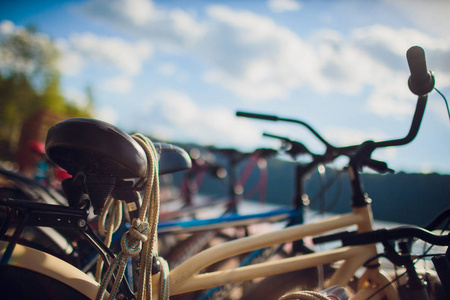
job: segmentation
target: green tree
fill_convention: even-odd
[[[60,55],[54,43],[46,36],[38,32],[35,28],[29,27],[4,37],[0,44],[0,142],[2,147],[8,149],[0,149],[0,155],[12,154],[17,146],[23,122],[31,115],[38,111],[47,111],[69,117],[82,116],[89,117],[92,106],[92,94],[89,90],[87,96],[91,104],[86,107],[79,108],[66,99],[61,92],[60,81],[61,75],[57,67],[58,60]]]

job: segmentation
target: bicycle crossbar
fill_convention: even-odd
[[[260,277],[262,271],[274,274],[281,272],[286,272],[285,268],[290,268],[289,260],[276,263],[276,268],[272,265],[266,263],[262,263],[251,266],[239,268],[235,270],[225,270],[218,273],[214,272],[205,275],[196,274],[208,266],[227,258],[263,248],[301,239],[307,236],[314,236],[332,229],[337,229],[354,225],[363,225],[370,217],[365,214],[364,209],[367,213],[367,208],[362,208],[361,213],[351,213],[338,216],[312,223],[292,226],[279,231],[266,233],[235,240],[209,248],[194,256],[177,267],[170,272],[171,294],[183,293],[188,291],[197,289],[197,285],[207,288],[223,284],[222,277],[229,273],[235,273],[230,278],[239,282],[243,278],[250,279]],[[375,248],[373,251],[366,251],[367,254],[377,253]],[[337,257],[333,253],[334,260]],[[323,260],[324,256],[318,256]],[[308,254],[304,257],[311,257]],[[360,246],[363,247],[372,247],[370,246]]]
[[[235,214],[230,214],[215,218],[200,220],[174,221],[160,222],[158,226],[158,233],[175,233],[201,231],[207,230],[220,229],[228,227],[243,226],[264,222],[275,222],[299,216],[299,212],[297,210],[287,209],[280,209],[274,211],[262,213],[245,215]]]

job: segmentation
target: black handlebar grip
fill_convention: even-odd
[[[425,54],[424,49],[418,46],[414,46],[407,50],[406,54],[409,67],[411,74],[408,83],[411,92],[419,96],[425,95],[432,91],[435,82],[432,73],[427,70]]]
[[[411,81],[419,83],[424,83],[428,81],[429,76],[426,64],[425,52],[422,47],[417,46],[413,46],[408,50],[406,54],[411,74]]]
[[[277,121],[280,119],[276,116],[272,115],[259,114],[246,112],[242,112],[238,111],[237,113],[236,111],[236,116],[250,118],[266,120],[273,121]]]
[[[364,160],[363,164],[368,167],[375,171],[382,174],[387,173],[393,173],[394,171],[388,168],[388,164],[382,161],[378,161],[373,159],[369,159],[365,161]]]

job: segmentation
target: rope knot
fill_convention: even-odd
[[[144,222],[139,219],[133,219],[132,224],[130,228],[123,236],[121,240],[121,246],[122,250],[126,255],[131,257],[135,256],[139,254],[142,248],[142,243],[145,243],[148,239],[149,226],[148,222]]]

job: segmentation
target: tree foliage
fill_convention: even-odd
[[[92,106],[92,94],[88,93],[87,98],[91,100],[91,104],[82,108],[78,107],[63,96],[60,83],[61,75],[57,67],[58,61],[60,55],[55,45],[49,38],[31,27],[26,29],[19,29],[15,32],[5,36],[0,37],[0,58],[0,142],[8,147],[14,148],[17,144],[23,122],[36,111],[45,111],[70,117],[81,116],[89,117]]]

